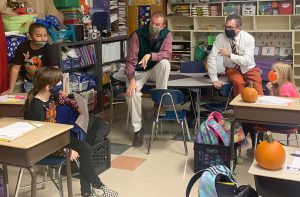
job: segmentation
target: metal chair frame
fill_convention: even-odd
[[[154,136],[154,132],[157,133],[157,132],[159,121],[166,120],[173,120],[171,119],[165,119],[165,117],[164,116],[160,117],[159,114],[162,104],[172,106],[174,111],[173,112],[175,115],[177,123],[181,125],[182,132],[183,136],[184,143],[185,155],[189,154],[188,153],[187,147],[185,134],[185,130],[183,124],[184,121],[186,126],[186,131],[188,135],[189,140],[191,139],[190,137],[189,130],[185,114],[184,117],[185,118],[180,118],[176,109],[174,100],[172,94],[169,92],[174,91],[179,91],[177,90],[165,90],[163,91],[167,91],[161,95],[159,103],[158,112],[153,122],[151,133],[151,135],[148,146],[148,152],[146,153],[150,154],[151,146],[152,142],[153,144]],[[163,103],[163,99],[167,96],[170,98],[171,102],[171,104],[165,103]],[[179,104],[183,102],[183,100],[179,102],[176,102],[176,104]],[[159,90],[153,90],[152,95],[152,100],[153,98],[153,92]]]

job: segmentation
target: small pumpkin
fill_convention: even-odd
[[[284,165],[286,156],[285,151],[283,147],[279,142],[274,140],[272,136],[271,132],[267,132],[266,136],[266,140],[261,142],[257,147],[256,151],[255,152],[255,158],[257,162],[258,165],[263,168],[270,170],[276,170],[280,169]]]
[[[246,87],[242,90],[241,95],[242,99],[244,102],[248,102],[251,103],[256,102],[256,101],[258,97],[258,91],[254,88],[253,87],[252,81],[251,83],[250,81],[248,87]]]

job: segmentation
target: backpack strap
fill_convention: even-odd
[[[197,180],[201,177],[204,172],[208,170],[205,169],[200,171],[199,171],[195,174],[193,176],[189,182],[186,190],[186,197],[189,197],[189,195],[193,186]]]

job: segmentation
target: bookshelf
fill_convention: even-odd
[[[172,33],[174,39],[173,46],[184,46],[183,50],[176,52],[175,57],[171,62],[173,70],[179,68],[182,61],[193,61],[195,48],[201,42],[208,43],[207,36],[215,36],[224,31],[224,26],[227,15],[235,13],[241,15],[243,23],[242,29],[253,35],[255,39],[257,47],[283,47],[292,48],[292,62],[297,89],[300,90],[300,0],[289,0],[285,1],[275,0],[271,1],[267,0],[231,1],[219,1],[215,0],[211,1],[168,0],[167,9],[168,21],[168,27]],[[180,55],[185,55],[185,59],[177,60]],[[209,11],[208,17],[206,12]],[[186,54],[190,54],[189,58]]]
[[[109,86],[103,85],[103,70],[106,70],[108,65],[115,62],[123,61],[125,56],[125,51],[127,36],[113,36],[106,38],[101,38],[97,40],[87,40],[75,42],[67,42],[58,44],[60,63],[60,67],[65,76],[68,78],[69,92],[75,91],[86,97],[89,108],[89,111],[92,111],[96,113],[105,110],[106,106],[110,106],[113,98],[109,98],[108,102],[104,102],[105,94],[105,88],[109,88]],[[65,68],[66,63],[62,56],[62,51],[65,51],[66,47],[72,50],[72,48],[81,59],[79,66],[69,68]],[[77,72],[86,74],[87,76],[84,75],[80,77],[90,81],[89,83],[85,81],[77,81],[77,88],[73,89],[72,82],[74,79],[74,75],[79,78]],[[91,85],[91,81],[94,87],[94,91],[90,90]],[[120,54],[118,55],[112,55],[114,54]]]

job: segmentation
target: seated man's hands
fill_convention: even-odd
[[[150,60],[151,56],[150,54],[146,54],[138,64],[141,64],[144,69],[146,69],[148,61]]]
[[[217,80],[218,81],[213,81],[213,84],[216,89],[221,89],[223,87],[223,83],[221,81]]]
[[[136,83],[135,79],[131,79],[128,88],[127,86],[126,95],[129,96],[133,96],[136,92],[138,88]]]
[[[231,54],[228,50],[224,48],[220,48],[219,51],[219,53],[221,56],[230,58]]]

